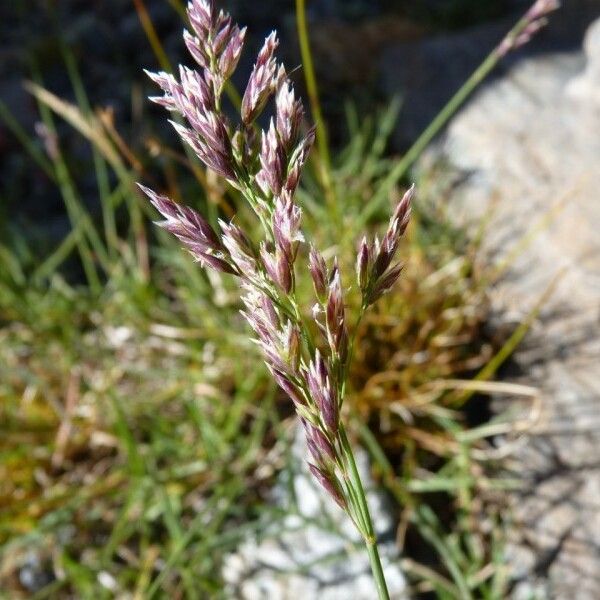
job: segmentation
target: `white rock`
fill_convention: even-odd
[[[297,503],[297,512],[286,516],[281,522],[275,523],[261,534],[261,541],[254,537],[249,538],[232,554],[226,558],[223,571],[228,597],[244,600],[372,600],[376,595],[368,558],[360,537],[347,517],[314,480],[306,466],[307,450],[302,432],[298,430],[294,439],[292,454],[294,463],[293,488]],[[368,456],[360,449],[356,454],[359,471],[367,489],[368,500],[376,532],[385,541],[380,541],[379,546],[386,579],[392,598],[397,599],[407,598],[407,583],[399,567],[399,556],[393,536],[393,522],[383,496],[373,489],[368,467]],[[273,502],[286,510],[289,504],[287,482],[282,480],[273,492]]]
[[[584,48],[587,60],[587,65],[584,73],[573,79],[569,84],[567,88],[567,94],[572,98],[578,100],[584,105],[596,107],[600,106],[600,19],[589,28],[584,41]]]
[[[505,277],[495,287],[492,299],[498,312],[514,312],[525,317],[560,270],[564,270],[560,283],[515,359],[522,371],[520,382],[537,385],[543,393],[542,416],[517,454],[518,475],[524,480],[524,492],[514,495],[514,523],[507,558],[522,581],[515,589],[515,598],[532,590],[543,590],[542,597],[600,599],[600,555],[598,543],[600,536],[600,348],[600,194],[598,184],[600,169],[600,20],[586,34],[585,54],[579,51],[546,53],[517,61],[507,74],[483,87],[450,126],[442,151],[450,163],[469,175],[452,212],[458,220],[476,220],[485,214],[492,215],[485,235],[485,249],[492,256],[506,256],[531,231],[529,246],[518,253]]]

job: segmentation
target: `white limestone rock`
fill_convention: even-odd
[[[320,487],[306,467],[307,450],[302,432],[298,429],[293,443],[292,452],[295,469],[292,484],[297,503],[297,512],[290,514],[261,533],[261,540],[251,536],[232,554],[226,558],[223,571],[228,597],[243,600],[372,600],[376,595],[368,558],[361,539],[348,518]],[[379,547],[386,579],[392,599],[408,598],[406,580],[399,567],[399,556],[393,533],[394,523],[385,499],[380,492],[372,489],[373,483],[369,473],[368,457],[364,451],[358,449],[356,456],[359,469],[367,490],[369,504],[375,528],[380,540]],[[282,478],[273,492],[273,503],[287,510],[289,503],[289,483]]]

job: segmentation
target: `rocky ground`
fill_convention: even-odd
[[[514,598],[532,597],[594,599],[600,597],[600,351],[600,197],[597,183],[600,161],[600,18],[587,27],[584,46],[566,44],[566,17],[557,14],[557,28],[548,30],[539,53],[534,46],[484,87],[453,122],[436,152],[466,176],[456,204],[456,219],[470,221],[487,214],[490,218],[485,237],[486,250],[495,257],[505,256],[531,231],[528,246],[517,252],[506,273],[493,292],[493,300],[499,312],[518,322],[526,319],[544,291],[556,280],[556,286],[530,333],[514,357],[520,374],[511,380],[537,386],[541,392],[540,416],[513,456],[514,474],[521,478],[524,488],[513,496],[511,543],[507,556],[518,577],[513,590]],[[459,55],[464,49],[463,39],[454,48]],[[495,409],[502,411],[508,406],[498,400]],[[473,39],[482,39],[483,29],[473,33]],[[590,6],[599,17],[600,5]]]

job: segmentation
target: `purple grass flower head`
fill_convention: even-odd
[[[314,359],[309,364],[305,372],[308,390],[312,399],[318,408],[320,416],[329,433],[336,435],[339,425],[339,415],[337,391],[333,388],[331,379],[325,361],[317,349]]]
[[[287,79],[279,87],[276,96],[276,119],[277,131],[282,144],[287,152],[296,140],[299,128],[303,115],[302,103],[298,100],[296,100],[293,88]]]
[[[242,101],[241,114],[244,124],[250,125],[262,111],[273,91],[276,80],[277,65],[274,57],[274,53],[279,43],[276,32],[274,30],[266,39],[262,48],[259,53],[244,94]]]
[[[257,58],[243,96],[239,119],[231,124],[221,108],[224,84],[237,67],[246,35],[223,10],[217,13],[211,0],[190,0],[187,10],[192,30],[184,32],[185,45],[201,69],[195,70],[181,66],[176,75],[161,72],[148,74],[164,94],[151,100],[182,116],[184,123],[172,122],[181,138],[205,164],[239,190],[259,219],[263,236],[255,241],[237,221],[220,220],[217,231],[197,212],[141,186],[165,220],[158,224],[177,237],[201,265],[238,276],[241,290],[242,315],[252,331],[251,340],[259,348],[266,367],[281,390],[290,398],[305,429],[312,474],[361,530],[362,517],[354,495],[345,496],[338,476],[349,468],[348,448],[344,447],[340,412],[349,363],[349,339],[341,277],[337,258],[329,271],[321,254],[311,245],[307,265],[318,301],[313,316],[320,340],[313,339],[313,328],[305,323],[296,293],[296,260],[304,237],[301,229],[302,211],[293,198],[315,138],[315,127],[300,135],[303,108],[282,65],[278,65],[274,54],[278,43],[275,32],[268,36]],[[395,210],[382,242],[362,240],[357,258],[357,278],[363,297],[362,309],[390,288],[399,276],[401,267],[392,261],[409,219],[411,189]],[[254,123],[272,97],[274,113],[265,132]]]
[[[333,355],[342,363],[345,361],[348,349],[348,337],[346,325],[344,302],[339,268],[336,262],[332,270],[331,278],[328,289],[328,295],[325,312],[326,316],[326,329],[328,342]]]
[[[316,296],[322,302],[324,302],[327,296],[327,289],[329,276],[325,261],[322,256],[315,247],[311,243],[309,255],[309,270],[311,275]]]
[[[158,194],[146,187],[138,184],[140,188],[149,198],[154,207],[162,214],[165,220],[157,224],[177,237],[184,245],[196,260],[204,266],[208,266],[225,273],[238,274],[237,270],[230,264],[229,257],[226,253],[224,248],[216,233],[204,218],[191,208],[175,203],[167,197]]]
[[[262,132],[260,159],[261,168],[256,178],[263,191],[266,195],[271,194],[276,197],[281,191],[284,183],[285,155],[284,149],[281,145],[273,119],[271,119],[269,128],[267,133]]]
[[[347,510],[347,503],[342,493],[340,484],[337,478],[333,473],[325,471],[314,465],[309,463],[309,469],[313,475],[334,500],[343,510]]]
[[[415,192],[414,184],[404,195],[396,207],[389,222],[386,232],[382,241],[376,238],[374,244],[369,244],[365,237],[361,242],[357,255],[356,269],[357,273],[357,278],[363,299],[364,307],[371,305],[386,292],[391,289],[399,277],[402,267],[398,264],[391,266],[397,251],[400,240],[404,234],[410,220],[411,206]]]

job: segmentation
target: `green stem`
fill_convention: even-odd
[[[338,213],[334,187],[331,177],[331,158],[330,154],[327,128],[322,114],[317,84],[310,46],[306,16],[305,0],[296,0],[296,14],[298,35],[307,91],[316,128],[316,138],[318,151],[321,162],[319,172],[328,203],[333,215],[337,221]]]
[[[504,53],[499,51],[498,45],[492,51],[425,129],[384,180],[374,197],[364,210],[357,222],[357,228],[361,229],[371,217],[387,200],[390,191],[406,173],[430,143],[444,127],[472,93],[489,74],[503,57]],[[528,18],[521,18],[504,38],[515,40],[529,24]]]
[[[348,358],[344,366],[341,379],[342,383],[340,398],[341,398],[340,405],[340,409],[345,397],[349,369],[352,362],[354,350],[354,346],[357,333],[367,308],[364,304],[361,304],[361,308],[354,327],[352,333],[349,344]]]
[[[375,582],[378,594],[379,600],[389,600],[390,596],[387,587],[376,542],[376,538],[364,490],[356,464],[353,452],[347,437],[344,427],[340,424],[339,435],[345,459],[349,468],[350,482],[358,505],[357,508],[360,512],[360,517],[358,521],[364,524],[365,530],[361,532],[363,536],[369,557],[372,572]]]
[[[373,575],[376,584],[377,590],[380,600],[389,600],[390,596],[387,587],[377,547],[376,540],[370,540],[365,542],[370,561]]]

